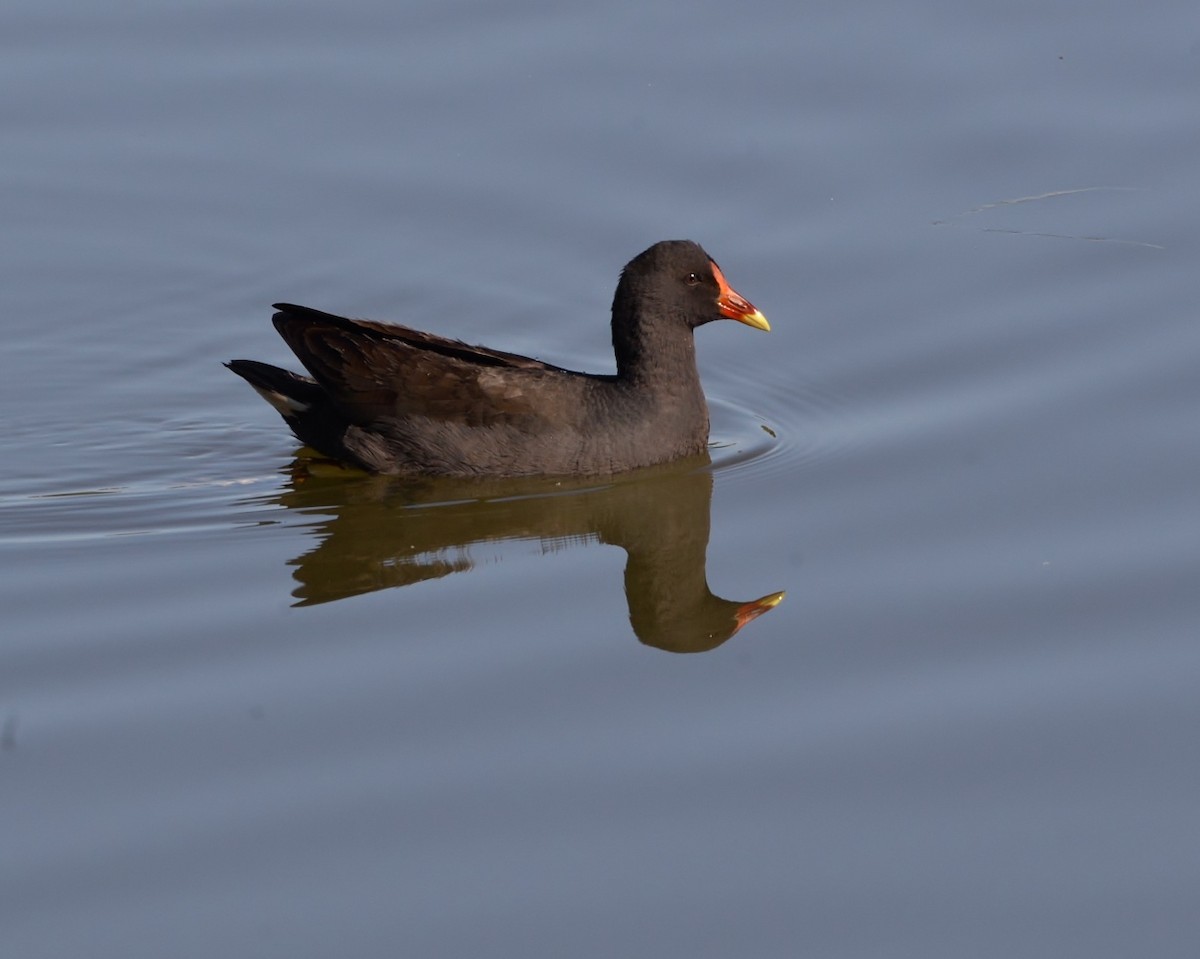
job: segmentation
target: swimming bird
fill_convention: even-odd
[[[493,476],[610,474],[700,454],[708,447],[709,415],[696,364],[693,330],[710,321],[728,318],[767,332],[771,328],[763,314],[731,288],[715,261],[694,241],[674,240],[656,243],[624,266],[613,298],[611,323],[616,374],[579,373],[524,356],[465,343],[398,325],[346,318],[302,306],[275,304],[274,326],[311,375],[304,376],[257,361],[240,359],[226,363],[272,405],[300,440],[326,456],[372,472],[401,475]]]

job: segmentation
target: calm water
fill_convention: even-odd
[[[1195,224],[1200,214],[1200,19],[1194,3],[969,5],[619,4],[599,5],[160,3],[136,12],[18,0],[0,12],[0,259],[6,452],[0,470],[0,953],[6,956],[1104,957],[1196,955],[1200,877],[1200,365]],[[695,237],[774,324],[770,336],[718,323],[697,336],[714,422],[712,461],[618,481],[473,487],[394,483],[303,467],[281,421],[219,361],[242,355],[295,366],[268,323],[273,300],[399,321],[576,367],[611,370],[606,311],[620,265],[657,238]],[[745,603],[785,590],[786,600],[752,621]]]

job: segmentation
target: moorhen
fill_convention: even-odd
[[[693,329],[710,321],[727,317],[764,331],[770,328],[765,316],[731,288],[715,262],[696,242],[663,240],[628,262],[621,275],[612,304],[612,338],[616,361],[616,375],[587,374],[560,368],[534,359],[477,346],[396,325],[349,319],[294,305],[276,303],[275,328],[311,374],[309,378],[254,360],[233,360],[225,365],[242,377],[276,409],[302,442],[331,458],[377,473],[468,476],[608,474],[704,453],[710,422],[695,360]]]

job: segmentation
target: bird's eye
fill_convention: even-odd
[[[701,282],[699,276],[694,272],[688,274],[685,278],[685,283],[690,286],[696,286]]]

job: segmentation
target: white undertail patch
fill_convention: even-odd
[[[284,417],[294,416],[306,412],[311,406],[278,392],[251,385],[261,396]]]

